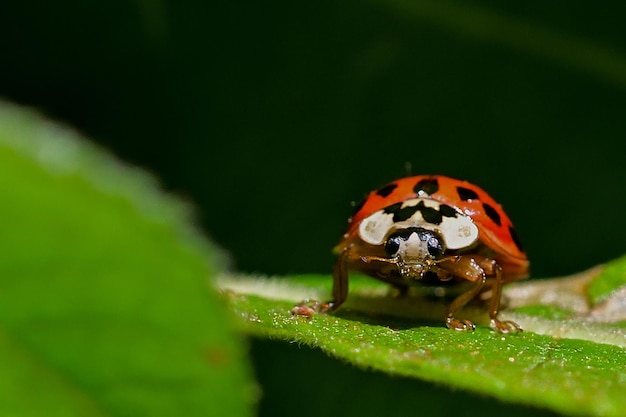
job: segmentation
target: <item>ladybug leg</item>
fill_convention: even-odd
[[[299,303],[291,309],[291,313],[296,316],[312,317],[317,313],[325,313],[335,311],[346,301],[348,294],[348,263],[350,260],[350,250],[346,249],[339,255],[334,268],[333,277],[333,281],[332,300],[326,302],[322,302],[315,300],[305,300]]]
[[[333,279],[332,300],[326,303],[325,306],[324,312],[335,311],[345,302],[348,296],[348,289],[349,285],[348,278],[348,263],[350,259],[350,249],[344,249],[339,255],[333,270]]]
[[[500,321],[497,317],[502,287],[502,273],[501,268],[495,260],[481,256],[471,255],[462,255],[447,258],[438,263],[437,266],[452,275],[469,280],[475,284],[471,289],[457,297],[448,308],[447,319],[446,323],[449,328],[461,331],[474,330],[474,324],[467,320],[461,320],[454,317],[455,313],[480,293],[483,289],[488,277],[493,277],[492,296],[489,308],[489,313],[491,321],[490,327],[498,332],[505,333],[521,331],[520,326],[511,321]]]
[[[521,332],[522,328],[518,324],[513,321],[508,320],[500,321],[497,317],[499,311],[501,298],[503,281],[502,278],[502,269],[495,261],[490,260],[494,266],[493,271],[494,281],[491,290],[491,299],[489,307],[490,325],[492,329],[501,333]]]
[[[481,292],[486,282],[486,274],[483,268],[480,267],[473,257],[469,256],[454,256],[449,258],[444,259],[437,264],[438,268],[453,276],[464,278],[474,283],[472,288],[455,298],[449,306],[447,310],[446,324],[448,328],[461,331],[475,330],[475,324],[466,319],[459,319],[455,317],[455,313]]]

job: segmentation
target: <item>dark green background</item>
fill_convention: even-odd
[[[535,277],[570,274],[624,253],[626,161],[626,34],[623,23],[626,7],[609,2],[570,4],[523,3],[507,4],[489,1],[352,1],[278,2],[128,1],[90,2],[61,0],[53,2],[11,2],[0,7],[0,95],[71,124],[125,160],[156,173],[169,190],[195,203],[202,227],[231,254],[238,271],[276,274],[330,271],[333,260],[330,250],[342,234],[352,200],[359,200],[367,191],[405,174],[407,162],[415,173],[439,173],[466,179],[481,185],[506,208],[527,248]],[[261,409],[277,411],[284,402],[270,394]],[[257,364],[276,359],[255,344]],[[261,381],[266,387],[276,382],[258,367]]]

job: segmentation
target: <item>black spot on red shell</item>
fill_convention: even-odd
[[[460,187],[457,187],[457,192],[461,200],[465,201],[470,200],[477,199],[479,198],[477,193],[473,190],[468,188],[462,187],[458,186]]]
[[[389,184],[384,186],[380,188],[376,191],[376,194],[382,197],[386,197],[390,195],[398,186],[396,183],[391,183]]]
[[[486,215],[496,224],[501,227],[501,219],[499,214],[496,209],[492,206],[486,203],[483,203],[482,205]]]
[[[429,178],[420,180],[413,188],[416,194],[420,194],[420,192],[427,193],[425,194],[431,195],[435,193],[439,190],[439,186],[437,178]]]
[[[513,241],[518,249],[522,252],[524,252],[524,250],[520,240],[515,230],[512,226],[509,226],[509,232]]]

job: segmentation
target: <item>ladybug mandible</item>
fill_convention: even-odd
[[[348,294],[348,270],[355,270],[392,284],[404,292],[412,285],[437,285],[467,281],[471,283],[468,289],[453,300],[447,309],[446,324],[448,328],[461,331],[474,330],[475,326],[470,320],[456,318],[456,312],[481,293],[491,290],[489,309],[492,329],[504,333],[522,330],[516,322],[498,320],[498,315],[502,286],[508,282],[527,277],[529,263],[512,223],[499,204],[480,188],[465,181],[437,175],[407,177],[392,182],[370,193],[357,208],[341,241],[333,250],[339,256],[334,267],[332,301],[317,306],[317,311],[336,311],[346,301]],[[294,309],[296,313],[312,310],[301,305],[301,310]]]

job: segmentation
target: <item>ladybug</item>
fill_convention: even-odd
[[[492,291],[489,307],[490,325],[494,330],[504,333],[522,331],[517,323],[497,319],[503,284],[527,277],[529,262],[510,219],[498,204],[484,190],[468,182],[440,175],[422,175],[399,179],[371,192],[355,210],[346,232],[334,251],[338,256],[334,269],[332,299],[317,309],[322,312],[334,312],[346,301],[348,294],[348,270],[361,272],[394,285],[404,292],[414,285],[442,285],[469,282],[468,288],[454,299],[447,309],[446,324],[448,328],[460,331],[474,330],[475,326],[470,320],[455,317],[456,313],[471,300],[487,291]],[[302,304],[294,309],[296,315],[303,308]]]

